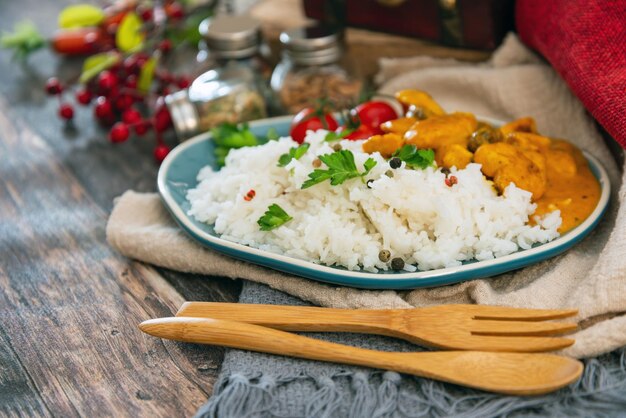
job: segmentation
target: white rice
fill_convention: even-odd
[[[363,171],[363,163],[370,157],[378,162],[365,180],[373,179],[370,190],[361,179],[351,179],[338,186],[331,186],[328,180],[304,190],[300,187],[314,169],[312,162],[320,155],[332,153],[331,144],[324,142],[326,131],[309,132],[306,140],[311,146],[300,160],[293,160],[285,167],[277,167],[279,157],[297,144],[287,137],[256,147],[249,147],[230,151],[224,168],[216,172],[209,167],[203,168],[198,175],[199,184],[186,195],[192,206],[188,213],[203,223],[214,224],[215,231],[224,239],[265,250],[327,265],[339,265],[351,270],[377,271],[390,269],[389,263],[379,261],[379,252],[384,249],[405,260],[405,271],[426,270],[457,266],[465,260],[486,260],[506,255],[556,238],[561,221],[559,210],[546,215],[533,226],[527,224],[536,207],[531,201],[531,193],[510,184],[500,197],[481,173],[479,164],[471,164],[462,170],[451,169],[459,183],[449,188],[444,182],[445,176],[439,169],[414,170],[403,167],[394,170],[392,179],[384,173],[390,169],[388,162],[377,153],[369,154],[362,152],[361,141],[341,141],[342,148],[352,150],[359,172]],[[294,219],[271,231],[261,231],[257,221],[274,202],[282,208]],[[244,197],[251,188],[257,193],[251,201],[245,201]]]

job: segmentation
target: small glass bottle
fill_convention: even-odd
[[[182,90],[167,96],[165,102],[170,112],[175,130],[181,141],[194,135],[208,130],[223,123],[237,123],[266,117],[268,96],[267,77],[270,73],[270,68],[263,56],[263,46],[259,22],[250,17],[241,15],[239,16],[223,16],[206,19],[201,23],[200,30],[207,47],[207,65],[210,69],[195,79],[188,89]]]
[[[273,71],[270,84],[281,104],[284,111],[288,113],[297,113],[304,107],[317,105],[318,101],[327,101],[338,109],[354,105],[357,101],[363,86],[362,81],[352,76],[346,66],[342,61],[342,55],[344,51],[341,32],[323,24],[290,30],[280,34],[280,41],[284,47],[282,60]]]

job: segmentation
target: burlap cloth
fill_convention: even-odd
[[[424,57],[383,61],[378,79],[382,86],[381,92],[392,93],[402,88],[416,88],[426,90],[448,111],[462,110],[502,120],[509,120],[523,116],[533,116],[541,133],[551,136],[566,138],[597,157],[608,171],[612,185],[612,203],[604,219],[593,233],[563,255],[527,268],[493,278],[476,280],[445,287],[408,291],[369,291],[328,285],[292,276],[232,259],[198,245],[176,226],[156,194],[140,194],[130,191],[118,198],[107,226],[107,240],[121,253],[131,258],[175,270],[256,281],[321,306],[341,308],[401,308],[452,303],[472,303],[534,308],[578,308],[581,330],[575,334],[576,344],[563,352],[577,358],[594,356],[626,345],[626,270],[626,213],[624,180],[613,158],[604,144],[592,120],[556,73],[546,64],[520,44],[515,36],[510,36],[488,63],[479,65]]]

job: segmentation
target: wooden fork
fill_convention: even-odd
[[[499,393],[518,395],[534,395],[547,393],[568,385],[580,377],[584,367],[579,361],[558,355],[541,353],[503,353],[472,351],[406,352],[388,352],[365,349],[323,341],[252,324],[207,318],[174,317],[148,320],[138,325],[142,331],[153,336],[187,342],[209,344],[309,359],[373,367],[401,372]]]
[[[442,305],[422,308],[377,310],[361,310],[272,305],[198,302],[185,302],[175,316],[180,317],[211,318],[249,323],[282,330],[315,332],[320,331],[368,333],[390,336],[406,340],[419,345],[444,349],[492,351],[535,352],[557,350],[574,344],[574,339],[549,337],[553,335],[576,330],[578,326],[574,323],[550,322],[544,321],[574,316],[578,310],[549,310],[527,309],[479,305]]]

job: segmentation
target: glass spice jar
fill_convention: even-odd
[[[237,123],[267,117],[267,101],[270,96],[268,85],[268,76],[271,70],[264,56],[259,22],[250,16],[222,16],[204,20],[199,27],[207,47],[207,65],[210,69],[202,74],[193,81],[189,88],[166,96],[165,101],[170,112],[175,130],[181,141],[194,135],[208,130],[223,123]]]
[[[354,77],[350,73],[347,65],[342,61],[342,55],[344,51],[342,33],[330,27],[323,25],[315,25],[282,32],[279,39],[283,46],[283,58],[273,71],[270,84],[281,104],[284,111],[288,113],[296,113],[308,106],[315,106],[321,101],[327,101],[338,109],[351,106],[355,104],[363,87],[362,81]]]

